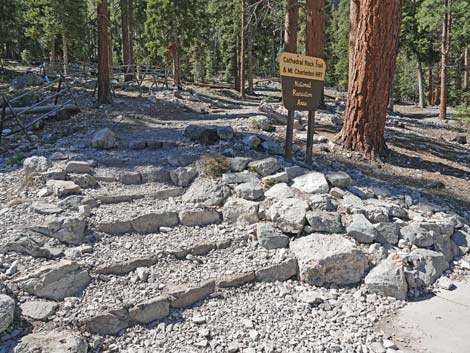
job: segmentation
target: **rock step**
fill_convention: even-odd
[[[180,196],[184,193],[184,189],[180,187],[174,187],[156,191],[146,192],[124,193],[120,194],[116,193],[102,194],[95,195],[94,198],[102,204],[106,205],[110,204],[127,203],[146,198],[158,200],[166,200],[172,197],[176,197]]]
[[[193,227],[196,226],[204,226],[212,224],[220,223],[222,219],[222,215],[217,211],[212,209],[184,210],[178,212],[174,212],[168,211],[147,213],[131,219],[125,220],[116,219],[108,222],[100,222],[96,225],[96,229],[101,232],[112,235],[119,235],[129,233],[146,234],[159,232],[161,228],[172,228],[181,225]]]
[[[257,282],[268,282],[285,281],[298,275],[297,259],[287,259],[277,264],[274,264],[254,270],[236,274],[224,275],[217,276],[213,279],[209,279],[195,284],[183,285],[169,286],[159,295],[129,307],[124,307],[98,313],[81,321],[82,327],[88,332],[101,335],[117,335],[119,332],[136,324],[148,324],[155,321],[160,320],[170,315],[172,309],[182,309],[190,307],[198,302],[205,300],[215,293],[219,288],[233,288],[240,287],[247,284]]]

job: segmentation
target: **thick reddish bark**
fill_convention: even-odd
[[[446,119],[447,111],[447,63],[448,59],[449,37],[449,16],[447,11],[448,5],[448,0],[444,0],[444,5],[446,10],[443,15],[442,23],[441,46],[441,81],[440,104],[440,119]]]
[[[241,26],[241,39],[240,62],[240,93],[242,98],[245,98],[245,81],[246,73],[245,75],[246,67],[246,0],[242,0]]]
[[[296,0],[287,0],[287,4],[285,24],[284,43],[284,52],[295,53],[297,50],[297,42],[298,28],[299,6]]]
[[[307,0],[305,8],[306,14],[306,55],[311,56],[323,58],[324,56],[324,40],[323,36],[324,30],[324,0]]]
[[[350,0],[350,23],[349,46],[349,57],[348,82],[348,86],[351,81],[353,64],[354,53],[357,37],[358,18],[359,14],[359,0]]]
[[[110,70],[110,48],[108,24],[109,21],[108,16],[108,11],[107,0],[100,0],[98,7],[98,79],[98,102],[101,104],[107,104],[111,103],[111,98],[110,79],[111,75]]]
[[[361,0],[358,4],[357,26],[355,28],[357,34],[354,46],[350,82],[348,92],[348,100],[346,109],[343,129],[341,133],[341,143],[344,148],[357,151],[369,158],[374,158],[386,151],[386,146],[384,136],[386,114],[395,67],[400,27],[401,9],[401,0]]]
[[[121,14],[122,43],[123,61],[125,68],[125,72],[126,74],[124,78],[125,82],[133,80],[133,73],[131,47],[131,36],[129,16],[130,16],[129,11],[129,0],[120,0]]]

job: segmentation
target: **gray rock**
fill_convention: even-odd
[[[262,178],[262,182],[266,185],[272,185],[280,183],[287,183],[289,180],[288,176],[286,172],[281,172],[268,176]]]
[[[315,194],[310,196],[307,201],[312,209],[317,210],[332,212],[332,211],[336,211],[337,208],[335,199],[329,194]]]
[[[376,240],[383,244],[388,244],[397,245],[399,240],[400,234],[400,227],[398,223],[389,222],[385,223],[379,223],[374,225],[377,235]]]
[[[265,152],[266,152],[272,155],[283,155],[284,151],[283,146],[280,144],[265,136],[263,136],[263,140],[261,144],[261,146]]]
[[[69,178],[82,189],[87,189],[94,188],[99,185],[97,181],[96,181],[95,177],[89,174],[80,174],[78,175],[73,175]]]
[[[285,168],[285,172],[287,173],[289,180],[292,180],[298,177],[306,174],[310,172],[308,169],[300,167],[301,166],[293,166]]]
[[[11,252],[15,252],[15,253],[27,255],[38,258],[46,258],[48,259],[54,257],[49,250],[29,237],[23,237],[19,239],[8,243],[0,247],[0,254],[5,254]]]
[[[123,172],[119,174],[119,182],[125,185],[137,185],[142,183],[142,175],[138,172]]]
[[[352,222],[347,228],[347,233],[358,241],[358,242],[368,244],[372,243],[376,240],[377,236],[377,232],[373,225],[368,220],[364,215],[360,214],[354,214],[352,217]]]
[[[468,253],[470,250],[470,226],[466,225],[461,229],[458,230],[453,234],[452,239],[459,249],[459,251],[460,255],[464,255]]]
[[[85,220],[78,218],[53,218],[48,220],[47,225],[48,231],[48,235],[64,243],[69,244],[76,245],[80,245],[87,241],[85,232],[87,227],[87,224]]]
[[[340,215],[338,213],[330,212],[316,210],[307,213],[306,218],[311,227],[313,232],[318,233],[344,233],[344,228],[342,224]]]
[[[157,320],[159,320],[169,315],[170,311],[170,306],[168,298],[162,296],[158,296],[143,303],[138,304],[129,310],[129,316],[132,321],[142,324],[147,324]]]
[[[405,257],[405,261],[416,271],[412,280],[406,278],[410,287],[421,287],[430,285],[433,283],[448,269],[449,265],[445,258],[445,256],[441,253],[426,249],[415,249]]]
[[[45,172],[41,173],[41,177],[45,180],[61,180],[65,181],[66,179],[66,174],[65,170],[58,168],[50,168]]]
[[[254,272],[250,272],[246,273],[230,275],[224,275],[221,277],[217,279],[217,287],[220,288],[231,288],[243,286],[243,285],[254,282],[256,278]]]
[[[144,257],[140,257],[131,259],[124,261],[114,263],[97,268],[95,273],[102,274],[125,275],[139,268],[144,267],[149,267],[156,264],[158,260],[158,256],[148,256]]]
[[[22,277],[15,280],[25,291],[38,297],[56,300],[62,300],[66,297],[77,295],[80,292],[90,283],[90,277],[87,272],[80,267],[77,263],[69,261],[62,261],[41,268],[25,277]]]
[[[132,232],[132,226],[131,221],[126,221],[114,220],[114,221],[98,223],[96,226],[96,229],[101,232],[113,235],[120,235]]]
[[[260,183],[260,180],[256,174],[252,172],[244,171],[245,172],[226,173],[222,175],[222,182],[226,184],[232,184],[253,183]]]
[[[99,313],[93,317],[87,319],[83,321],[83,326],[86,331],[92,333],[102,335],[117,335],[121,331],[126,328],[130,327],[130,321],[129,312],[125,309],[119,309],[113,310],[107,312]]]
[[[380,295],[394,297],[400,300],[405,300],[407,296],[408,288],[402,259],[397,255],[392,255],[372,269],[366,277],[364,281],[369,292],[380,294]]]
[[[298,234],[302,232],[306,222],[306,215],[308,208],[308,204],[303,200],[295,198],[291,198],[287,199],[283,199],[276,202],[270,207],[267,213],[267,218],[272,221],[284,232]]]
[[[196,168],[190,167],[182,167],[170,172],[172,182],[177,186],[186,187],[190,185],[191,183],[198,175],[199,174]]]
[[[174,167],[185,167],[191,164],[200,158],[198,157],[200,156],[193,154],[183,154],[173,153],[168,155],[167,160],[170,165]]]
[[[31,156],[33,157],[26,158],[23,163],[23,167],[25,171],[28,170],[32,172],[45,172],[50,168],[52,167],[52,162],[45,157],[41,156]]]
[[[59,306],[56,302],[42,301],[28,301],[20,305],[22,311],[22,315],[30,318],[34,320],[43,321],[47,321],[55,313]]]
[[[261,140],[258,136],[254,135],[248,135],[244,137],[242,141],[247,147],[254,150],[258,148],[261,144],[262,141]]]
[[[76,333],[71,331],[57,331],[49,331],[27,335],[23,337],[15,349],[15,353],[88,353],[88,345],[85,340]]]
[[[265,248],[269,250],[281,248],[287,248],[289,244],[289,237],[276,230],[271,223],[257,223],[257,238],[260,245]]]
[[[182,225],[187,226],[203,226],[211,224],[219,223],[221,221],[221,217],[220,213],[215,210],[205,209],[207,210],[191,210],[183,211],[179,213],[179,218]]]
[[[336,187],[340,188],[345,189],[351,186],[352,186],[353,182],[351,178],[347,173],[343,172],[331,172],[326,174],[326,178],[331,186],[332,187]]]
[[[233,172],[240,172],[246,169],[248,165],[252,160],[251,158],[241,157],[236,157],[232,158],[228,158],[228,160],[230,164],[230,170]]]
[[[71,181],[52,180],[48,180],[46,185],[49,190],[55,195],[60,198],[71,195],[76,194],[80,194],[81,190],[79,186],[73,182]]]
[[[190,306],[195,303],[207,297],[215,291],[215,280],[209,280],[204,282],[194,285],[190,287],[186,286],[173,286],[168,289],[168,292],[170,300],[170,306],[173,308],[184,308]]]
[[[217,206],[223,204],[230,195],[231,191],[229,187],[211,179],[205,178],[197,178],[188,189],[182,197],[182,201],[185,202],[199,203],[208,206]]]
[[[267,191],[265,193],[265,197],[268,198],[281,200],[295,197],[295,195],[292,189],[285,183],[281,183],[273,186]]]
[[[136,232],[140,234],[147,234],[157,232],[159,231],[161,227],[176,227],[179,223],[178,214],[175,212],[163,212],[159,213],[155,213],[145,214],[136,218],[131,220],[132,229]]]
[[[245,183],[238,185],[235,189],[235,193],[238,197],[249,200],[258,200],[264,197],[264,192],[263,187],[261,183],[253,183],[249,182],[251,183]]]
[[[14,316],[15,306],[15,301],[10,296],[2,294],[0,294],[0,334],[6,330],[12,324]]]
[[[204,145],[209,145],[214,144],[219,141],[219,136],[217,130],[217,128],[209,126],[193,125],[188,125],[184,131],[184,135],[192,140]]]
[[[401,233],[403,238],[413,244],[419,247],[429,247],[435,244],[437,240],[444,238],[450,238],[454,232],[454,228],[453,224],[449,223],[442,223],[423,221],[425,222],[419,222],[415,221],[410,223],[406,226],[401,228]]]
[[[285,281],[293,277],[298,275],[298,264],[296,259],[287,259],[280,263],[263,268],[255,271],[256,282],[280,282]]]
[[[233,223],[252,224],[258,222],[259,219],[258,214],[259,204],[256,202],[238,198],[230,198],[225,204],[223,208],[223,215],[224,221]]]
[[[274,174],[275,173],[281,169],[281,165],[279,163],[276,158],[265,158],[267,159],[258,160],[250,162],[248,166],[249,169],[257,173],[263,177]]]
[[[312,172],[307,174],[300,176],[294,179],[292,187],[306,193],[316,193],[320,194],[329,192],[329,186],[324,174],[316,172]]]
[[[234,131],[232,127],[230,126],[218,126],[217,129],[217,134],[220,140],[222,140],[229,141],[233,139],[234,135]]]
[[[93,137],[92,138],[92,146],[97,149],[102,149],[106,150],[108,149],[112,149],[117,146],[117,140],[116,136],[112,130],[108,128],[104,128],[94,133]]]
[[[33,202],[31,206],[31,209],[36,213],[44,215],[49,215],[58,214],[63,212],[63,209],[55,205],[41,202]]]
[[[368,261],[366,255],[350,241],[339,235],[314,234],[300,238],[290,243],[290,249],[298,259],[300,271],[300,279],[312,285],[321,286],[325,284],[348,285],[360,282],[368,268]]]
[[[254,128],[264,131],[268,132],[272,132],[276,129],[275,128],[270,119],[266,116],[261,115],[257,115],[250,118],[250,125]]]
[[[299,299],[300,301],[307,304],[314,306],[316,306],[324,302],[324,299],[321,293],[313,291],[305,291],[301,293],[300,292]]]
[[[171,178],[170,173],[169,171],[162,168],[150,168],[150,169],[140,172],[143,184],[144,183],[155,183],[153,182],[162,183],[169,183],[171,182]]]
[[[83,201],[85,200],[85,196],[75,195],[71,195],[60,201],[59,200],[58,206],[63,209],[68,209],[74,211],[78,211],[79,206],[81,206]]]
[[[66,164],[65,171],[66,173],[83,174],[91,173],[93,170],[89,163],[88,162],[80,161],[71,161]]]

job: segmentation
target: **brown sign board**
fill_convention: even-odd
[[[310,57],[291,53],[282,53],[280,59],[281,80],[284,106],[289,110],[306,111],[314,111],[319,107],[323,90],[326,69],[326,65],[323,59],[314,57]]]

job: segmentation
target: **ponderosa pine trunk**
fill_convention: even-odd
[[[232,73],[234,81],[234,88],[236,91],[240,91],[240,84],[238,66],[238,42],[237,40],[237,45],[233,47],[232,52]]]
[[[129,19],[129,5],[128,0],[120,0],[121,16],[122,45],[123,58],[123,62],[125,67],[125,71],[124,82],[133,81],[133,72],[131,54],[130,32]]]
[[[430,64],[428,70],[428,81],[429,79],[428,86],[428,102],[431,106],[435,105],[434,98],[433,100],[434,85],[433,68],[432,64]]]
[[[348,98],[343,128],[341,134],[341,141],[343,148],[356,151],[368,158],[374,158],[387,151],[384,135],[385,123],[391,87],[395,68],[400,28],[401,8],[401,0],[362,0],[357,3],[358,7],[357,23],[354,29],[357,37],[354,42],[350,82],[348,92]]]
[[[350,22],[349,45],[349,57],[348,80],[348,88],[351,81],[353,64],[354,56],[354,52],[357,39],[358,18],[359,12],[359,0],[350,0]]]
[[[463,83],[463,89],[466,91],[468,89],[468,85],[469,67],[469,50],[468,46],[467,46],[464,51],[464,64]]]
[[[98,102],[101,104],[108,104],[112,102],[111,96],[110,77],[111,77],[109,64],[110,60],[109,56],[110,50],[108,23],[109,21],[107,0],[100,0],[98,7],[98,48]]]
[[[240,61],[240,95],[243,100],[246,96],[245,88],[246,68],[246,0],[242,0],[241,23],[241,38]]]
[[[52,36],[52,38],[50,44],[50,64],[52,65],[54,64],[56,60],[56,56],[55,41],[56,41],[55,36]]]
[[[419,60],[417,65],[418,83],[418,92],[419,98],[418,107],[420,108],[424,108],[425,106],[425,101],[424,82],[424,77],[423,66],[422,64]]]
[[[63,54],[63,69],[64,75],[67,75],[68,73],[68,40],[67,35],[64,30],[64,32],[62,34]]]
[[[445,11],[443,15],[442,22],[441,45],[441,80],[440,103],[440,115],[439,115],[441,119],[446,119],[447,111],[447,67],[448,51],[449,37],[448,39],[449,31],[449,23],[448,4],[448,0],[444,0]]]
[[[298,27],[299,9],[299,5],[296,0],[287,0],[287,5],[284,32],[284,51],[290,53],[297,53],[297,43]]]
[[[247,73],[248,89],[248,93],[250,94],[254,94],[254,87],[253,64],[253,24],[251,19],[248,24],[247,31]]]
[[[324,58],[324,12],[325,0],[307,0],[305,8],[306,16],[306,55],[309,56]],[[321,106],[325,105],[324,104],[324,94],[322,94]]]

